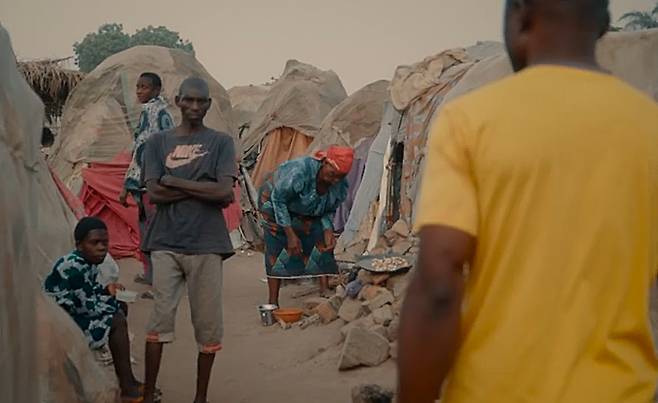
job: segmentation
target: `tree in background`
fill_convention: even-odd
[[[112,23],[100,26],[97,32],[87,34],[81,42],[77,42],[72,46],[76,57],[76,62],[81,71],[87,73],[91,71],[106,58],[114,54],[122,51],[130,47],[130,36],[123,32],[123,24]]]
[[[655,7],[651,12],[643,11],[637,11],[629,12],[625,14],[620,18],[619,22],[625,22],[625,30],[640,30],[645,29],[658,28],[658,1]]]
[[[122,24],[111,23],[100,26],[97,32],[87,34],[81,42],[76,42],[73,46],[77,65],[82,72],[90,72],[104,60],[108,57],[131,47],[142,45],[153,45],[183,50],[194,55],[194,49],[192,43],[181,38],[178,32],[174,32],[163,26],[154,27],[150,26],[138,30],[132,35],[125,33]]]
[[[180,49],[189,53],[194,54],[194,49],[192,43],[187,40],[183,40],[178,33],[170,30],[163,26],[154,27],[150,25],[147,27],[136,31],[131,37],[131,46],[146,45],[152,45],[165,47],[169,48]]]

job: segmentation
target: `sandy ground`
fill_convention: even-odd
[[[337,370],[341,339],[339,330],[342,325],[340,320],[328,325],[313,326],[304,330],[296,328],[284,331],[279,326],[265,327],[261,326],[256,306],[267,301],[267,287],[261,280],[264,276],[261,254],[250,257],[236,255],[224,264],[224,306],[225,328],[224,349],[217,355],[208,398],[211,403],[258,403],[262,402],[317,403],[350,402],[351,387],[364,383],[375,383],[391,387],[395,384],[395,364],[390,360],[378,368],[364,368],[342,373]],[[191,324],[188,299],[183,298],[177,316],[176,341],[165,348],[158,384],[164,393],[163,403],[191,402],[194,396],[197,349]],[[143,378],[143,361],[145,325],[151,311],[152,301],[141,299],[130,305],[129,319],[130,331],[135,334],[132,354],[137,359],[136,374],[139,379]],[[121,268],[121,281],[129,289],[142,292],[146,287],[133,283],[134,275],[142,270],[140,263],[134,260],[119,261]],[[290,295],[299,287],[283,287],[281,305],[287,307],[300,307],[303,299],[293,299]]]

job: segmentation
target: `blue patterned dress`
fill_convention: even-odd
[[[143,153],[145,143],[152,134],[171,129],[175,126],[173,118],[167,110],[168,104],[162,96],[158,96],[143,105],[143,109],[140,115],[138,125],[134,133],[134,144],[131,162],[125,176],[124,187],[135,196],[139,196],[145,191],[142,179]]]
[[[348,184],[345,179],[330,187],[325,194],[318,194],[316,187],[316,178],[322,163],[312,157],[304,157],[283,163],[275,172],[266,179],[259,192],[259,210],[261,214],[261,224],[264,231],[265,253],[265,263],[267,276],[273,278],[303,278],[339,274],[333,251],[324,249],[324,230],[333,230],[333,218],[337,209],[347,197]],[[291,226],[302,243],[302,256],[290,256],[287,251],[287,239],[283,228]]]
[[[83,332],[91,348],[100,348],[107,343],[114,315],[120,310],[117,300],[106,293],[105,288],[96,280],[99,272],[98,267],[87,262],[77,250],[58,260],[55,264],[53,270],[45,279],[44,287],[46,294],[52,297],[60,307],[66,310]]]

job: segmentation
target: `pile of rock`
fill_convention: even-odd
[[[418,251],[417,239],[413,237],[409,225],[403,220],[399,220],[387,231],[379,238],[374,249],[370,252],[373,254],[393,253],[399,255],[405,255],[407,254],[416,255]]]
[[[408,282],[410,278],[410,273],[392,275],[386,274],[373,274],[361,269],[355,281],[346,288],[338,287],[336,295],[330,298],[311,297],[304,301],[304,308],[308,317],[298,324],[303,328],[318,323],[326,324],[340,319],[344,324],[341,330],[344,340],[339,366],[340,371],[362,366],[378,366],[391,358],[395,359],[397,355],[397,338],[400,310]]]

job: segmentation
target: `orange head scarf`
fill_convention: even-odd
[[[330,146],[327,150],[315,152],[314,158],[321,160],[325,160],[331,164],[340,173],[346,175],[350,172],[354,158],[354,151],[351,147],[337,146]]]

